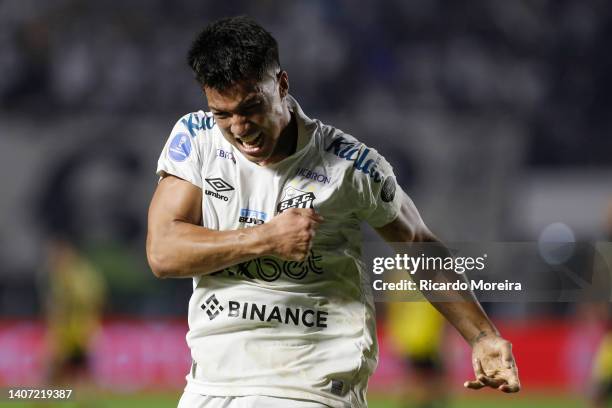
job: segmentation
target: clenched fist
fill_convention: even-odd
[[[312,209],[304,209],[292,208],[285,211],[273,219],[268,223],[261,226],[266,229],[266,237],[270,240],[271,248],[271,254],[283,259],[295,261],[302,261],[306,259],[312,246],[312,242],[318,227],[324,219]]]

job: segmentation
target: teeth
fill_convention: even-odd
[[[255,140],[259,138],[260,134],[259,131],[258,133],[254,134],[251,136],[245,137],[241,137],[240,140],[244,143],[252,144]]]

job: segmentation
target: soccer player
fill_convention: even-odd
[[[367,382],[377,363],[374,305],[360,260],[360,221],[368,221],[388,242],[436,241],[408,197],[397,184],[391,166],[377,153],[351,136],[307,116],[289,93],[289,77],[280,64],[276,40],[266,30],[245,16],[214,21],[196,37],[187,58],[206,96],[211,112],[199,111],[187,114],[176,123],[161,154],[156,173],[161,177],[149,210],[147,253],[152,272],[159,278],[193,277],[193,292],[189,304],[187,339],[193,362],[179,407],[365,407]],[[472,346],[476,378],[464,386],[476,389],[488,386],[515,393],[520,387],[510,343],[502,338],[474,298],[467,302],[443,302],[434,304]]]
[[[49,240],[48,279],[44,284],[45,301],[47,320],[47,334],[46,338],[49,351],[49,362],[47,378],[50,385],[74,385],[78,383],[84,385],[91,380],[91,361],[90,350],[91,342],[101,323],[101,318],[107,287],[102,275],[72,241],[64,236],[56,236]]]
[[[448,393],[445,386],[445,371],[442,350],[444,327],[444,319],[431,304],[425,301],[410,301],[408,302],[390,302],[386,304],[387,308],[386,327],[392,346],[408,367],[411,375],[406,376],[406,385],[402,391],[403,396],[402,400],[406,407],[423,408],[438,408],[448,406]]]

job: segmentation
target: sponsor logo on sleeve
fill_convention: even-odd
[[[262,224],[267,220],[267,213],[260,211],[253,210],[246,208],[240,210],[239,222],[246,224],[253,224],[257,225]]]
[[[336,395],[342,395],[343,393],[344,384],[343,381],[339,380],[332,380],[331,385],[331,393],[335,394]]]
[[[192,148],[191,142],[189,136],[185,133],[177,133],[172,139],[169,146],[168,151],[168,155],[171,160],[178,162],[182,162],[186,160],[189,156],[191,152]]]
[[[277,206],[277,212],[280,213],[290,208],[313,208],[313,203],[316,197],[313,192],[308,192],[302,191],[293,187],[286,187],[283,193],[281,200]]]
[[[393,178],[394,177],[388,176],[383,183],[381,190],[381,198],[383,202],[390,202],[394,200],[396,189],[396,184]]]
[[[206,115],[200,118],[199,114],[190,113],[188,117],[181,119],[181,122],[189,132],[192,137],[196,137],[197,131],[206,129],[209,130],[213,128],[216,123],[213,116]]]
[[[360,143],[346,140],[344,137],[340,136],[333,140],[325,149],[325,151],[329,152],[342,159],[353,162],[353,167],[357,170],[368,175],[376,183],[380,183],[383,179],[383,175],[378,168],[378,158],[374,158],[370,157],[371,150]]]
[[[328,312],[324,310],[260,303],[231,299],[226,303],[227,307],[223,307],[221,303],[217,299],[216,295],[212,294],[201,307],[207,314],[210,321],[219,316],[225,310],[227,310],[225,317],[230,318],[263,322],[269,323],[308,327],[327,328]]]
[[[206,189],[205,194],[224,201],[229,201],[229,197],[218,193],[225,192],[229,192],[235,189],[228,183],[222,179],[217,177],[218,178],[206,178],[205,180],[208,185],[212,187],[213,191]]]

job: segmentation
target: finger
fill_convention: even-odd
[[[520,391],[520,386],[517,384],[509,385],[511,384],[503,384],[505,385],[501,385],[498,389],[506,393],[515,393],[519,391]]]
[[[312,220],[312,223],[310,224],[310,228],[314,230],[317,230],[320,226],[320,222],[316,220]]]
[[[477,381],[488,387],[497,388],[503,384],[506,384],[506,381],[503,379],[494,377],[494,374],[490,376],[486,374],[482,366],[481,362],[477,357],[473,361],[473,366]]]
[[[307,255],[305,254],[298,254],[300,255],[296,255],[289,260],[291,260],[295,262],[303,262],[307,259]]]
[[[504,363],[505,368],[510,369],[514,367],[515,363],[514,358],[512,352],[512,347],[511,343],[507,342],[503,345],[502,350],[502,359]]]
[[[471,381],[467,381],[464,383],[464,387],[472,389],[482,389],[486,385],[478,379],[485,377],[483,369],[479,359],[477,358],[472,358],[473,369],[477,380]]]
[[[503,385],[507,384],[506,380],[502,378],[490,377],[486,376],[482,376],[477,379],[485,385],[492,388],[498,388],[502,386]]]
[[[299,214],[310,217],[316,215],[316,210],[315,212],[314,208],[295,208],[295,209]]]
[[[313,212],[307,216],[309,216],[309,218],[318,223],[320,223],[324,221],[324,218],[319,214],[315,212]]]
[[[464,383],[464,387],[466,388],[473,389],[477,390],[482,388],[486,386],[485,385],[479,381],[475,380],[476,381],[467,381]]]
[[[514,367],[509,373],[506,379],[506,384],[503,384],[498,387],[501,391],[509,393],[518,392],[521,388],[517,370]]]
[[[472,362],[475,375],[477,379],[482,376],[486,376],[482,367],[482,365],[479,358],[473,358]]]
[[[499,387],[499,391],[500,390],[504,392],[519,392],[521,389],[521,384],[519,381],[518,376],[516,372],[511,373],[511,377],[507,382],[507,384],[504,384]]]
[[[320,226],[321,225],[317,222],[313,222],[308,226],[308,230],[313,234],[315,234],[319,228]]]
[[[299,209],[301,215],[305,216],[314,220],[318,222],[322,222],[324,219],[321,215],[314,210],[314,208],[307,208],[305,209]]]
[[[313,246],[313,243],[314,233],[313,236],[309,241],[307,244],[307,255],[309,255],[311,251]]]

